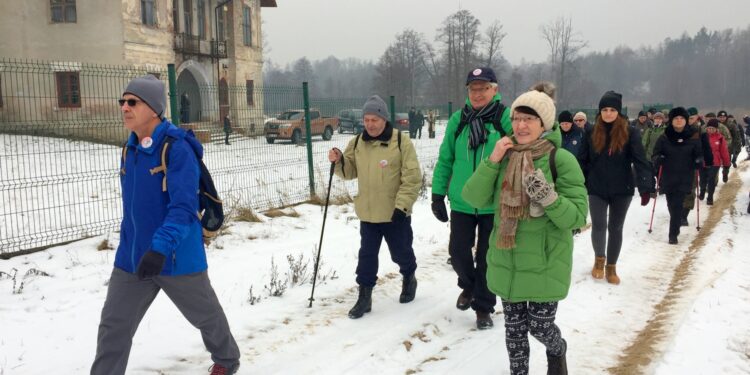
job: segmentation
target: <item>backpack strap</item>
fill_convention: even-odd
[[[149,169],[150,174],[153,175],[162,172],[164,173],[162,184],[162,191],[165,192],[167,191],[167,176],[168,154],[168,150],[174,138],[167,136],[161,150],[161,165],[153,168]]]
[[[553,180],[555,184],[557,180],[557,171],[555,157],[557,148],[555,147],[551,151],[550,150],[548,162],[549,160],[549,167]]]
[[[122,146],[121,164],[120,174],[122,175],[126,175],[125,164],[127,153],[127,143]]]

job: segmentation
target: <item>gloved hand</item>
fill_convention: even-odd
[[[540,169],[536,169],[534,172],[524,176],[522,183],[524,188],[532,203],[538,204],[545,208],[555,202],[558,196],[554,189],[553,185],[547,182],[543,173]]]
[[[642,192],[644,193],[640,193],[641,201],[640,203],[642,207],[648,205],[651,195],[650,193]]]
[[[393,213],[391,220],[392,223],[398,223],[403,222],[406,218],[406,213],[400,209],[396,208]]]
[[[729,166],[726,166],[722,168],[722,181],[725,183],[729,182],[728,181],[729,170]]]
[[[432,201],[431,206],[433,214],[439,221],[444,222],[448,222],[448,216],[446,206],[444,200],[445,196],[443,195],[432,193]]]
[[[652,162],[655,173],[658,177],[659,170],[663,165],[666,158],[666,156],[662,154],[663,155],[660,155],[654,156]]]
[[[136,274],[137,274],[139,280],[143,280],[149,278],[159,275],[163,269],[166,258],[163,254],[157,252],[152,250],[148,250],[143,256],[137,268]]]

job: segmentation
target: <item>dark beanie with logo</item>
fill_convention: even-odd
[[[614,108],[618,113],[622,113],[622,95],[613,91],[606,91],[600,100],[598,108],[599,108],[600,113],[602,109],[609,107]]]
[[[164,83],[152,75],[145,75],[147,76],[138,77],[130,81],[122,95],[129,94],[136,96],[152,109],[161,119],[163,115],[166,107],[166,89]]]

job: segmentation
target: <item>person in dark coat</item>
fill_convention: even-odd
[[[639,132],[634,130],[619,114],[622,108],[622,95],[609,90],[602,97],[599,103],[599,112],[593,130],[586,133],[579,155],[579,160],[586,179],[586,185],[589,196],[589,205],[592,222],[591,238],[595,254],[595,262],[591,274],[596,279],[605,278],[605,260],[606,262],[606,280],[612,284],[620,284],[620,279],[615,271],[622,243],[622,232],[626,214],[637,186],[641,197],[640,202],[642,206],[648,205],[651,195],[655,190],[651,163],[646,158]]]
[[[656,169],[661,171],[659,187],[659,192],[666,195],[670,218],[668,240],[670,244],[678,244],[677,237],[680,233],[680,224],[685,196],[690,193],[693,188],[697,171],[703,167],[703,155],[698,132],[694,128],[686,126],[689,116],[687,110],[682,107],[675,107],[669,113],[668,124],[663,135],[658,139],[654,149],[653,158],[653,163]]]
[[[642,136],[645,131],[652,126],[652,122],[649,119],[645,111],[641,111],[638,113],[638,117],[631,122],[631,126],[632,126],[639,130]]]
[[[584,133],[592,130],[593,129],[593,125],[589,123],[587,119],[587,115],[583,112],[578,112],[573,116],[574,120],[573,121],[576,126],[580,128],[584,131]]]
[[[421,139],[421,137],[422,129],[424,125],[425,117],[421,110],[418,110],[415,116],[416,122],[416,129],[415,131],[417,135],[416,136],[417,138]]]
[[[180,119],[181,123],[189,123],[190,121],[190,101],[187,93],[183,93],[180,99]]]
[[[409,128],[409,132],[410,138],[414,139],[416,135],[417,121],[417,115],[415,107],[411,107],[408,113]]]
[[[713,164],[711,148],[710,142],[707,133],[703,131],[699,118],[697,108],[693,107],[687,109],[688,115],[689,115],[687,128],[688,126],[700,134],[700,140],[705,166],[709,166]],[[688,218],[691,210],[695,207],[696,197],[696,193],[698,181],[694,181],[693,187],[690,193],[686,195],[683,204],[683,209],[681,221],[681,226],[688,226],[689,224]],[[700,168],[699,170],[700,182],[706,177],[704,175],[707,170],[706,168]]]
[[[563,148],[571,152],[575,156],[577,157],[581,147],[581,143],[583,142],[584,130],[577,126],[574,126],[572,114],[568,110],[560,112],[558,119],[562,136],[562,144]]]
[[[223,122],[223,131],[225,134],[225,145],[229,145],[229,137],[232,132],[231,122],[230,120],[230,116],[231,115],[227,114],[224,119]]]

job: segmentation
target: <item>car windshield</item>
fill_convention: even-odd
[[[304,112],[296,111],[287,111],[278,116],[277,119],[282,120],[298,120],[304,117]]]

